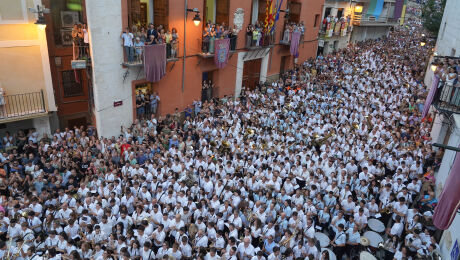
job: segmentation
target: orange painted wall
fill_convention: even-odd
[[[170,0],[169,9],[169,27],[178,29],[179,36],[179,61],[167,63],[166,76],[159,82],[154,84],[154,91],[158,92],[161,99],[159,110],[161,114],[173,113],[176,108],[183,109],[194,101],[201,99],[201,88],[202,72],[213,71],[213,79],[218,89],[218,96],[233,95],[235,91],[235,81],[237,69],[238,53],[230,54],[227,66],[222,69],[217,69],[212,58],[202,58],[196,55],[201,52],[201,43],[202,25],[196,26],[192,23],[193,13],[189,13],[187,22],[186,55],[187,53],[184,91],[182,93],[182,78],[184,26],[183,20],[184,16],[184,6],[185,0]],[[305,22],[306,29],[305,42],[299,45],[299,62],[316,55],[318,28],[313,28],[315,13],[320,15],[324,0],[298,0],[302,2],[301,19]],[[229,26],[233,28],[233,19],[235,10],[242,7],[245,11],[244,16],[245,21],[241,30],[238,35],[237,51],[245,51],[245,30],[251,20],[251,14],[252,0],[231,0],[229,12]],[[275,45],[270,53],[268,76],[278,74],[280,70],[280,61],[282,56],[289,55],[289,46]],[[204,0],[188,0],[188,8],[198,8],[202,19]],[[280,14],[280,19],[277,23],[276,36],[278,43],[281,38],[282,25],[284,24],[284,15]],[[123,24],[127,23],[127,13],[123,11]],[[293,66],[292,56],[289,60],[289,69]],[[282,10],[286,9],[287,1],[283,1]]]

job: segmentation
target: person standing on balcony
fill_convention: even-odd
[[[177,30],[176,28],[172,28],[172,32],[171,47],[171,57],[175,58],[177,54],[177,50],[178,38]]]
[[[166,51],[166,54],[167,58],[171,58],[171,52],[172,46],[171,48],[172,35],[170,30],[167,30],[167,32],[165,34]]]
[[[215,25],[213,25],[210,30],[209,37],[210,35],[209,48],[209,53],[214,53],[214,44],[216,37],[216,30]]]
[[[123,32],[122,31],[121,37],[123,40],[123,44],[128,61],[128,63],[132,63],[134,60],[134,56],[133,39],[133,35],[128,27],[127,26]]]
[[[246,30],[246,48],[250,47],[251,45],[252,39],[253,29],[251,24],[249,24]]]
[[[134,44],[135,53],[136,57],[136,62],[142,63],[143,53],[144,48],[144,44],[140,39],[139,37],[136,37]]]
[[[89,35],[88,31],[87,26],[86,24],[83,24],[82,33],[83,31],[83,48],[84,46],[83,52],[86,57],[89,57]]]
[[[211,52],[209,50],[210,48],[209,49],[210,42],[209,44],[210,38],[211,24],[209,23],[207,23],[205,30],[203,32],[203,36],[202,49],[203,53],[207,53]]]
[[[158,37],[158,33],[155,29],[153,24],[151,22],[149,25],[149,28],[147,32],[147,39],[150,39],[151,34],[152,35],[156,38]]]

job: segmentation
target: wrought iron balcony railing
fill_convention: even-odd
[[[9,95],[0,96],[0,121],[10,120],[13,119],[32,116],[40,114],[47,113],[45,105],[44,94],[42,89],[41,91],[29,93]]]
[[[454,85],[452,86],[444,83],[446,82],[439,81],[437,90],[433,99],[433,104],[438,111],[450,114],[455,113],[460,113],[460,88],[459,84]]]

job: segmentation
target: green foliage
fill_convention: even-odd
[[[444,11],[445,3],[446,5],[446,0],[427,0],[423,6],[422,11],[422,18],[423,26],[430,32],[434,35],[437,35],[440,28]]]

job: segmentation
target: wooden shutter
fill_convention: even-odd
[[[229,0],[217,0],[216,3],[216,23],[219,24],[225,23],[228,27],[229,23]]]
[[[169,0],[154,0],[154,19],[153,19],[155,27],[159,26],[157,25],[163,25],[167,30],[169,23],[168,17],[169,15]]]

